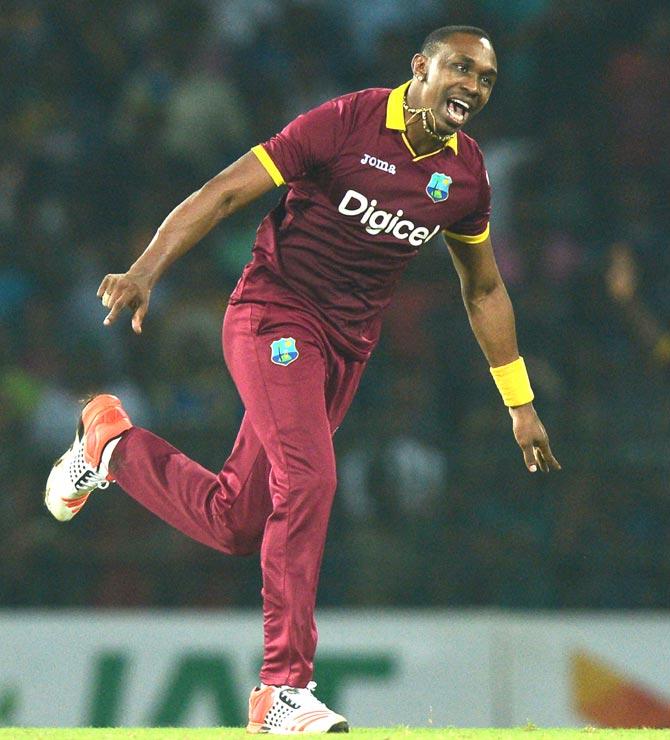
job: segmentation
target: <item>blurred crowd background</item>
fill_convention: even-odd
[[[167,274],[155,291],[142,338],[132,335],[127,317],[109,330],[95,292],[103,274],[127,269],[172,207],[238,156],[282,128],[296,114],[338,94],[371,86],[394,87],[410,77],[410,59],[430,30],[451,23],[479,25],[492,34],[501,76],[489,106],[469,129],[485,152],[494,191],[493,240],[517,314],[519,341],[535,386],[536,402],[564,471],[547,477],[527,474],[486,363],[470,333],[448,251],[437,239],[414,261],[386,318],[385,333],[350,413],[336,436],[340,480],[319,593],[321,605],[375,605],[634,608],[670,606],[670,381],[668,203],[670,180],[670,5],[667,1],[457,0],[113,0],[4,0],[0,14],[0,601],[3,606],[243,606],[260,604],[258,559],[229,559],[169,529],[114,487],[102,493],[69,525],[57,524],[42,505],[43,485],[53,460],[70,443],[81,397],[102,388],[120,395],[136,423],[149,427],[210,468],[219,470],[231,446],[243,411],[221,359],[220,324],[228,296],[249,254],[258,221],[280,196],[276,191],[223,224]]]

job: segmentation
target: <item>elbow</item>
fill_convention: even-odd
[[[222,188],[218,178],[214,178],[204,184],[196,193],[196,197],[202,198],[204,203],[209,203],[214,205],[214,215],[217,222],[231,215],[237,208],[237,202],[236,193],[233,189],[227,188]]]
[[[217,222],[229,216],[237,210],[238,206],[233,193],[227,193],[220,197],[217,204]]]

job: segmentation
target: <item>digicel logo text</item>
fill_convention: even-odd
[[[373,235],[381,233],[388,233],[400,240],[408,240],[411,245],[418,247],[430,240],[440,229],[439,224],[431,231],[427,227],[417,226],[410,220],[402,219],[403,212],[400,208],[395,214],[381,209],[376,210],[377,202],[374,198],[369,201],[364,195],[354,190],[348,190],[337,208],[339,212],[347,216],[361,216],[359,220],[365,227],[366,232]]]

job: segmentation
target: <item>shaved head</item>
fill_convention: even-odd
[[[480,28],[472,26],[462,25],[453,25],[439,28],[431,32],[425,39],[421,48],[421,53],[428,57],[432,56],[445,41],[455,34],[466,34],[486,39],[492,45],[491,40],[487,32]]]

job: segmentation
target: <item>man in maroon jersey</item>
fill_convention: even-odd
[[[264,615],[264,657],[259,686],[250,693],[249,732],[347,732],[348,722],[313,697],[311,680],[317,637],[314,615],[317,582],[336,481],[332,435],[344,418],[380,332],[381,317],[408,262],[439,230],[444,234],[460,278],[467,314],[513,421],[513,430],[529,471],[559,469],[532,403],[533,395],[517,346],[512,308],[498,271],[489,238],[490,188],[480,149],[460,128],[487,104],[496,79],[496,57],[486,32],[470,27],[445,27],[432,32],[411,62],[413,79],[395,89],[370,89],[336,98],[295,119],[280,133],[239,159],[179,205],[166,219],[143,254],[126,273],[106,275],[97,294],[109,311],[103,323],[112,324],[126,306],[132,310],[132,330],[140,334],[152,288],[167,267],[191,248],[221,220],[275,186],[288,185],[279,203],[264,219],[258,231],[252,257],[230,299],[223,326],[223,354],[246,411],[233,451],[218,475],[206,470],[151,432],[133,426],[115,396],[99,395],[85,405],[75,442],[50,472],[45,499],[50,510],[59,520],[68,520],[81,509],[91,491],[113,480],[140,503],[192,538],[231,555],[261,551]]]

